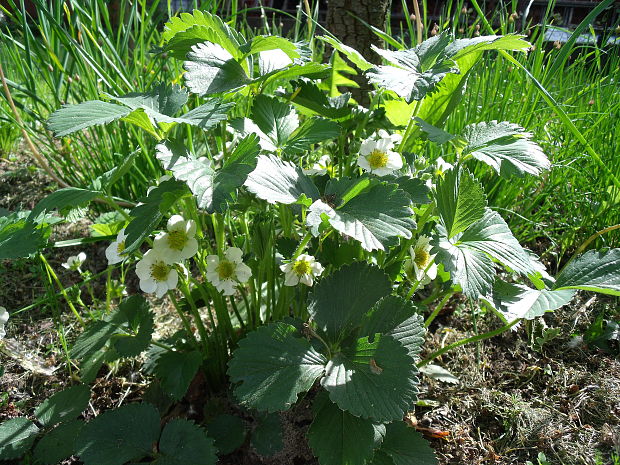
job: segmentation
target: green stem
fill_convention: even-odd
[[[191,325],[189,321],[183,312],[183,311],[179,306],[178,302],[174,296],[174,295],[170,289],[167,294],[176,310],[188,335],[193,341],[197,346],[201,346],[192,331]]]
[[[69,307],[76,317],[80,325],[84,326],[85,324],[82,318],[77,311],[75,307],[71,301],[58,277],[43,255],[39,254],[40,259],[44,265],[47,271],[49,277],[51,277],[58,287],[62,296],[63,296]]]
[[[185,279],[181,287],[181,288],[186,300],[190,306],[190,310],[198,329],[203,347],[206,355],[208,345],[209,337],[206,329],[202,321],[200,314],[196,305],[193,298],[192,298],[188,283]]]
[[[454,292],[450,292],[445,296],[435,308],[431,314],[426,320],[424,324],[425,328],[428,328],[430,325],[440,312],[448,301],[454,294]]]
[[[397,151],[402,154],[402,152],[409,137],[415,126],[415,117],[417,114],[422,103],[422,99],[416,101],[416,104],[412,113],[411,118],[404,133],[400,144]]]
[[[293,254],[292,258],[293,260],[297,258],[303,251],[303,250],[310,241],[313,235],[309,232],[307,232],[304,237],[303,237],[301,242]]]

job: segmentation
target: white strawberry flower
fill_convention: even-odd
[[[435,167],[435,174],[440,175],[442,175],[447,171],[453,168],[453,165],[447,162],[441,157],[440,157],[436,160]]]
[[[9,319],[9,314],[5,307],[0,306],[0,339],[4,338],[6,334],[5,325],[8,321]]]
[[[314,259],[316,258],[306,254],[302,254],[294,260],[279,267],[285,274],[285,286],[294,286],[301,282],[303,285],[312,286],[314,281],[314,277],[321,275],[324,269],[322,265]]]
[[[403,165],[402,158],[399,154],[390,150],[394,147],[394,143],[391,138],[382,138],[378,140],[368,139],[362,142],[360,149],[360,155],[357,162],[358,166],[367,171],[378,176],[383,176],[391,174],[395,171],[401,169]]]
[[[311,168],[307,169],[303,169],[304,174],[309,175],[323,175],[327,174],[329,165],[331,162],[330,155],[323,155],[318,161],[313,164]]]
[[[181,215],[174,215],[167,221],[167,232],[160,232],[154,239],[153,248],[169,263],[173,263],[190,258],[198,252],[198,243],[195,237],[196,231],[196,223],[192,220],[185,220]]]
[[[136,265],[136,273],[140,280],[140,289],[146,293],[155,293],[158,298],[162,297],[168,290],[175,288],[178,282],[178,271],[170,264],[166,260],[156,249],[151,249],[146,252],[141,260]]]
[[[393,134],[388,133],[386,130],[381,129],[377,131],[377,135],[379,139],[387,139],[391,141],[393,145],[400,144],[402,140],[402,135],[397,133]]]
[[[82,274],[81,265],[83,264],[87,257],[84,252],[80,252],[77,256],[70,256],[65,263],[61,264],[64,268],[72,271],[77,271]]]
[[[436,256],[431,254],[430,238],[424,235],[420,235],[414,247],[410,247],[410,258],[406,260],[404,266],[407,273],[414,279],[424,285],[429,283],[437,277],[437,264],[433,261]]]
[[[243,251],[236,247],[230,247],[224,253],[224,258],[214,255],[207,256],[207,272],[206,277],[217,289],[225,295],[234,295],[236,284],[247,282],[252,274],[251,268],[242,262]]]
[[[126,236],[124,227],[119,232],[115,241],[114,241],[106,248],[105,253],[109,265],[117,264],[125,260],[128,256],[124,254]]]

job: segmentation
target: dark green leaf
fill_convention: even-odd
[[[430,189],[422,179],[414,178],[404,176],[396,179],[395,181],[401,190],[407,193],[410,198],[412,203],[417,204],[426,204],[430,203],[429,192],[430,194]]]
[[[87,406],[90,399],[90,390],[88,386],[81,384],[66,389],[55,394],[42,402],[37,408],[34,413],[40,422],[47,427],[63,422],[75,419]]]
[[[244,425],[240,417],[227,414],[223,414],[216,417],[208,423],[207,427],[208,435],[214,439],[217,450],[220,455],[226,455],[236,450],[245,442],[246,434]]]
[[[309,149],[312,144],[323,142],[336,138],[339,134],[339,126],[334,122],[325,119],[317,118],[307,120],[296,130],[291,134],[283,149],[288,154],[300,153]]]
[[[591,250],[587,252],[568,263],[558,276],[554,286],[555,290],[564,289],[579,289],[597,292],[612,295],[620,296],[620,248],[603,251],[599,251]]]
[[[449,133],[426,122],[419,117],[415,117],[416,123],[422,131],[426,133],[429,140],[438,144],[443,144],[452,140],[457,136]]]
[[[74,208],[86,204],[101,194],[100,191],[70,187],[67,187],[54,192],[38,202],[34,209],[30,213],[29,219],[37,218],[41,213],[56,209],[61,210],[69,207]]]
[[[159,443],[159,457],[153,463],[153,465],[215,465],[217,461],[216,449],[211,438],[206,435],[204,429],[185,419],[176,418],[167,423],[163,430]]]
[[[44,227],[39,227],[31,221],[27,221],[21,218],[16,214],[0,217],[0,259],[10,259],[26,257],[37,252],[45,245],[48,228]]]
[[[159,380],[162,388],[166,393],[170,394],[173,399],[180,400],[184,397],[190,385],[202,363],[202,355],[197,351],[187,353],[179,352],[165,352],[157,359],[155,369],[155,374]]]
[[[85,422],[78,420],[73,421],[59,425],[53,429],[48,433],[39,441],[34,449],[34,457],[37,463],[45,465],[55,465],[63,460],[67,459],[74,454],[74,440],[79,434]]]
[[[284,447],[283,438],[283,430],[279,414],[275,413],[268,414],[264,414],[259,420],[258,426],[252,431],[251,444],[258,454],[265,456],[271,456],[279,452]]]
[[[113,338],[112,346],[121,357],[133,357],[138,355],[149,347],[154,327],[153,315],[149,308],[149,304],[144,297],[140,295],[136,295],[126,299],[119,305],[119,313],[127,322],[121,326],[124,332],[116,334]]]
[[[29,450],[33,443],[39,430],[28,418],[18,417],[6,421],[0,424],[0,460],[7,460],[16,459],[22,456]]]
[[[117,329],[116,325],[107,321],[100,320],[102,321],[95,321],[90,323],[78,338],[71,349],[70,354],[71,357],[79,360],[83,360],[89,357],[101,349],[107,342],[111,336]]]
[[[293,84],[293,91],[285,97],[295,104],[311,110],[315,113],[328,118],[333,119],[343,118],[349,115],[351,111],[347,104],[351,94],[343,94],[344,98],[338,97],[334,98],[330,98],[315,84],[311,82],[302,81],[298,81]]]
[[[309,390],[324,370],[325,358],[312,348],[311,344],[304,338],[300,338],[295,327],[284,323],[274,323],[257,329],[241,340],[229,364],[228,373],[233,383],[240,383],[235,389],[235,394],[242,404],[259,410],[274,411],[287,409],[297,401],[297,395]]]
[[[85,465],[120,465],[132,460],[138,460],[152,452],[153,444],[158,440],[160,428],[160,419],[157,410],[149,404],[129,404],[116,409],[107,411],[98,416],[85,425],[76,439],[75,446],[77,455],[81,458]]]
[[[167,117],[171,117],[179,111],[188,100],[188,94],[186,90],[175,84],[169,85],[162,82],[147,92],[132,92],[119,97],[110,97],[114,100],[127,106],[133,110],[140,109],[144,109],[146,113],[157,121],[169,122]]]
[[[393,461],[394,465],[437,465],[437,460],[434,452],[422,435],[413,428],[409,427],[402,421],[397,421],[386,426],[386,435],[380,451],[390,457]]]
[[[128,115],[132,111],[129,108],[114,104],[97,100],[93,100],[74,105],[66,105],[52,114],[47,122],[47,128],[54,133],[55,137],[63,137],[76,131],[96,125],[106,124]]]

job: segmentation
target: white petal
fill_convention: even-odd
[[[300,276],[300,282],[308,286],[312,286],[313,284],[313,278],[311,274],[305,274]]]
[[[186,228],[186,233],[191,237],[195,236],[197,228],[196,223],[195,221],[190,219],[190,220],[187,221]]]
[[[323,266],[318,262],[314,262],[311,266],[312,272],[314,276],[319,276],[324,270]]]
[[[125,228],[124,228],[120,230],[117,236],[117,237],[116,241],[119,243],[124,242],[126,238],[127,237],[125,233]]]
[[[9,319],[9,314],[5,307],[0,307],[0,324],[3,325],[7,323]]]
[[[366,157],[367,156],[362,155],[358,157],[357,164],[363,169],[367,171],[371,171],[371,167]]]
[[[285,273],[292,271],[293,263],[285,263],[287,264],[280,265],[280,269]]]
[[[224,295],[233,295],[235,292],[235,286],[237,284],[233,281],[229,279],[225,280],[220,283],[220,288],[223,292]]]
[[[434,280],[436,278],[437,274],[437,266],[434,262],[427,271],[426,273],[428,277],[430,280]]]
[[[185,230],[185,222],[184,218],[180,215],[174,215],[168,220],[167,225],[167,227],[168,231],[179,230]]]
[[[155,293],[158,298],[164,297],[162,296],[168,291],[168,287],[165,283],[161,282],[156,284],[156,289]]]
[[[243,252],[239,248],[235,247],[229,247],[224,254],[229,261],[237,263],[241,263],[242,261]]]
[[[178,283],[178,274],[176,270],[173,269],[169,271],[168,278],[166,281],[166,284],[170,290],[176,287]]]
[[[139,285],[141,290],[146,293],[152,293],[156,291],[157,287],[157,283],[152,279],[140,279],[140,281]]]
[[[360,154],[364,156],[366,156],[373,152],[377,147],[377,141],[375,141],[371,139],[366,139],[368,140],[363,141],[360,147]]]
[[[283,283],[287,286],[294,286],[298,284],[299,282],[299,276],[294,273],[293,271],[286,273],[285,278],[285,283]]]
[[[249,279],[252,274],[252,271],[250,267],[242,263],[241,263],[237,265],[236,270],[236,274],[237,280],[241,282],[245,282]]]
[[[117,252],[118,248],[118,242],[113,242],[106,248],[105,253],[105,255],[109,265],[115,264],[120,262],[123,260]]]
[[[207,261],[207,269],[210,271],[215,271],[215,270],[219,264],[219,257],[216,255],[208,255],[206,259]]]
[[[183,260],[184,259],[188,259],[195,255],[197,253],[198,249],[198,243],[196,239],[192,237],[191,236],[182,251]]]
[[[392,170],[396,170],[401,169],[403,165],[402,158],[398,153],[390,151],[387,151],[388,159],[385,168],[388,168]]]

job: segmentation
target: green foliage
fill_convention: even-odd
[[[175,400],[181,400],[185,395],[190,385],[202,363],[202,357],[199,352],[195,351],[189,353],[175,352],[164,352],[157,360],[155,368],[155,372],[159,379],[162,389]]]
[[[86,408],[90,399],[90,389],[85,385],[81,384],[66,389],[53,395],[38,406],[34,413],[37,418],[44,426],[48,427],[74,419]]]
[[[271,456],[281,451],[284,446],[283,435],[283,428],[278,413],[268,413],[261,416],[258,424],[252,433],[251,442],[252,447],[262,456]]]
[[[47,126],[50,131],[54,132],[56,137],[62,137],[80,130],[96,125],[103,125],[129,115],[132,110],[126,107],[98,100],[94,100],[74,105],[67,105],[53,113],[49,118]]]
[[[79,435],[81,430],[85,423],[80,420],[73,420],[59,425],[50,431],[38,441],[34,449],[33,454],[36,461],[45,465],[55,465],[74,454],[74,440]]]
[[[27,452],[33,443],[39,430],[39,428],[26,418],[18,417],[6,421],[0,425],[0,460],[6,460],[17,459]]]
[[[39,251],[45,244],[45,240],[48,233],[45,227],[41,227],[32,222],[20,217],[20,215],[14,213],[4,216],[0,216],[0,259],[10,259],[26,257]]]
[[[421,465],[436,465],[438,462],[433,451],[428,444],[416,430],[407,426],[402,422],[387,424],[385,438],[379,451],[384,458],[381,464],[406,465],[413,463]]]
[[[210,421],[207,426],[208,435],[213,438],[215,446],[221,455],[226,455],[238,449],[245,441],[246,437],[246,433],[244,425],[241,419],[237,416],[226,414],[221,414]]]
[[[598,251],[592,250],[587,252],[573,260],[566,266],[558,276],[553,288],[557,290],[566,289],[579,289],[620,296],[620,249],[612,249],[607,251]]]
[[[217,462],[216,449],[211,438],[206,435],[204,429],[187,420],[178,418],[172,420],[166,424],[162,432],[159,442],[159,451],[160,455],[153,463],[159,465],[184,465],[189,463],[197,465],[213,465]]]

